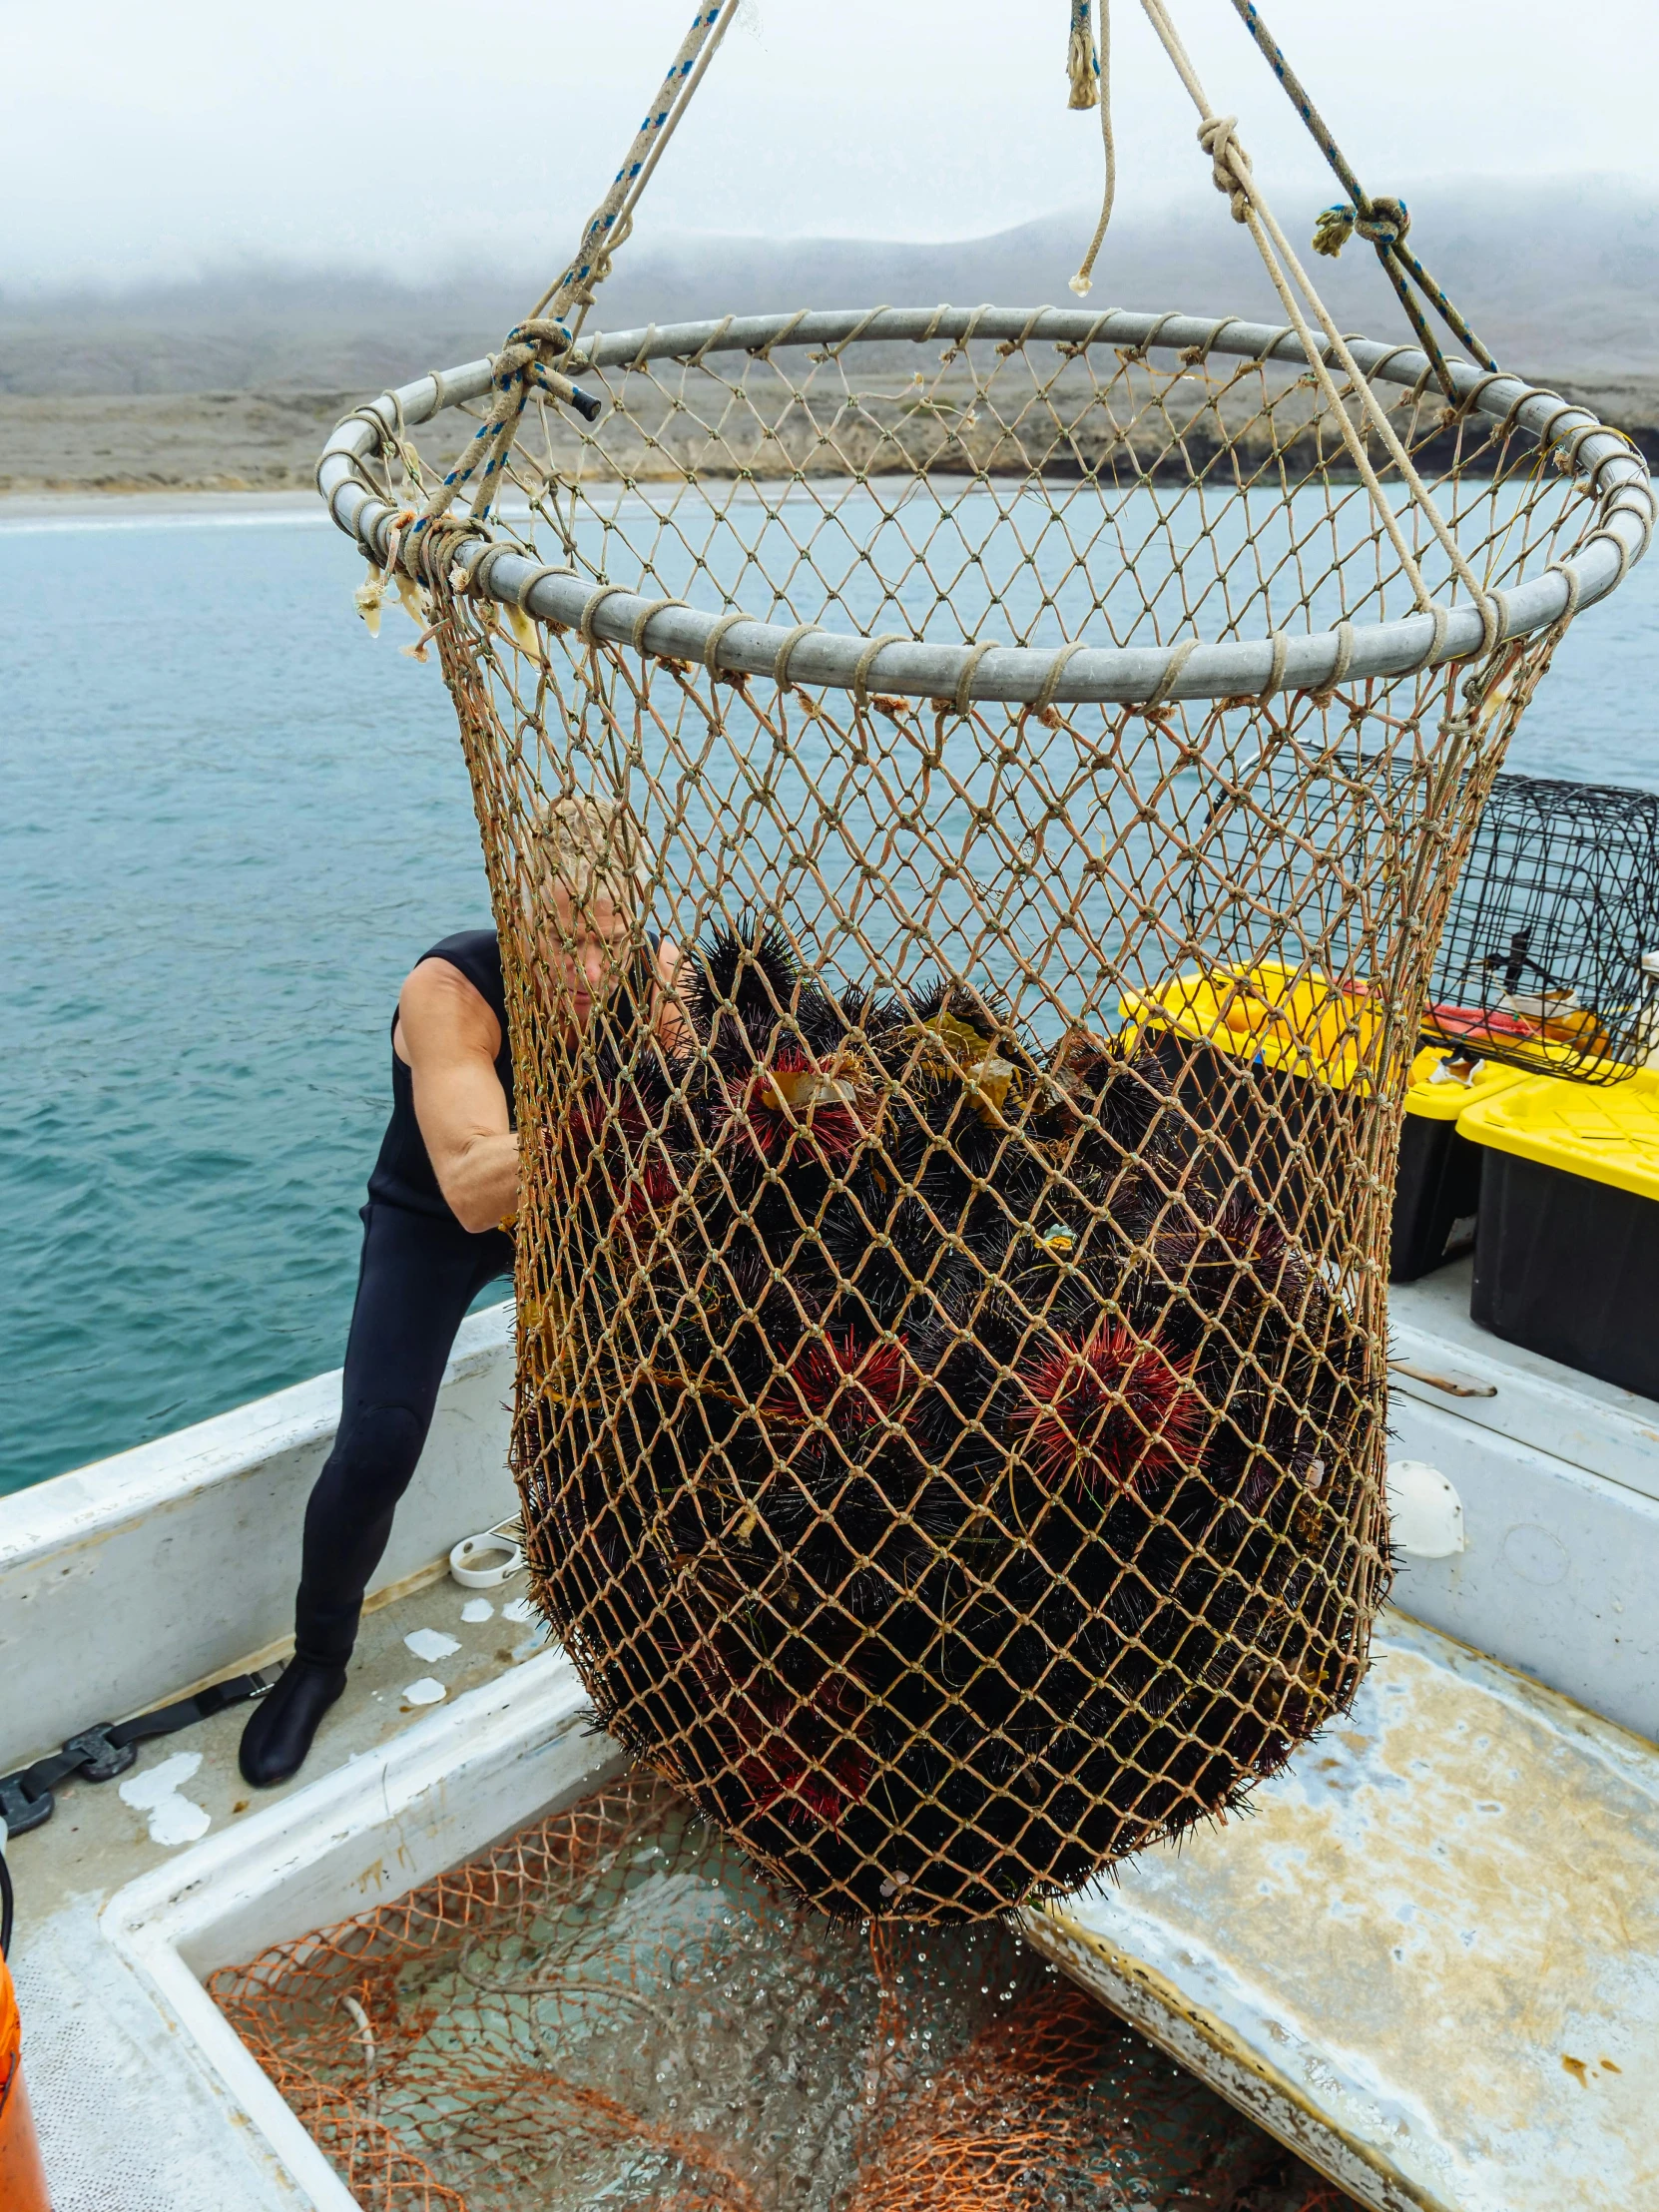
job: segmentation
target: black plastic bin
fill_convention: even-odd
[[[1467,1251],[1473,1244],[1473,1222],[1479,1201],[1481,1161],[1478,1149],[1457,1135],[1454,1123],[1422,1120],[1408,1113],[1402,1125],[1389,1248],[1389,1280],[1395,1283],[1412,1283]],[[1457,1235],[1459,1224],[1467,1224],[1467,1235]]]
[[[1221,1051],[1210,1044],[1165,1031],[1152,1033],[1153,1048],[1193,1126],[1205,1132],[1214,1198],[1224,1199],[1234,1184],[1248,1185],[1256,1199],[1309,1251],[1322,1251],[1332,1234],[1333,1210],[1319,1179],[1319,1163],[1350,1141],[1346,1128],[1355,1111],[1352,1098],[1309,1079]]]
[[[1521,1081],[1517,1072],[1486,1062],[1475,1063],[1466,1078],[1454,1074],[1443,1080],[1437,1073],[1447,1065],[1467,1068],[1439,1046],[1422,1051],[1414,1062],[1401,1129],[1390,1239],[1389,1276],[1394,1283],[1414,1282],[1470,1249],[1481,1192],[1481,1149],[1459,1132],[1458,1116],[1471,1105]]]
[[[1249,968],[1197,971],[1170,978],[1152,993],[1126,998],[1124,1006],[1171,1079],[1185,1116],[1202,1133],[1216,1197],[1242,1182],[1308,1252],[1321,1256],[1332,1244],[1338,1210],[1326,1180],[1326,1162],[1357,1150],[1356,1124],[1369,1111],[1364,1094],[1352,1088],[1379,1018],[1365,986],[1342,985],[1316,973],[1265,960]]]
[[[1495,1335],[1615,1384],[1659,1400],[1659,1194],[1654,1159],[1659,1150],[1659,1074],[1644,1072],[1617,1089],[1596,1091],[1550,1081],[1522,1083],[1464,1117],[1463,1131],[1481,1144],[1483,1165],[1471,1304],[1472,1318]],[[1577,1157],[1597,1170],[1593,1176],[1572,1171]]]
[[[1352,1141],[1353,1095],[1166,1030],[1152,1032],[1152,1043],[1187,1114],[1212,1138],[1211,1162],[1231,1161],[1233,1180],[1247,1181],[1257,1198],[1311,1251],[1324,1249],[1332,1233],[1334,1208],[1319,1179],[1319,1163]],[[1481,1186],[1481,1152],[1458,1131],[1458,1116],[1466,1106],[1524,1080],[1516,1070],[1478,1062],[1471,1080],[1434,1081],[1434,1072],[1449,1056],[1441,1045],[1417,1055],[1402,1122],[1390,1235],[1389,1276],[1395,1283],[1413,1282],[1469,1250]],[[1455,1235],[1462,1223],[1470,1223],[1470,1234]]]

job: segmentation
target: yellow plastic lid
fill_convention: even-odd
[[[1265,961],[1250,967],[1213,969],[1174,977],[1151,992],[1126,994],[1120,1004],[1132,1032],[1166,1027],[1237,1057],[1343,1088],[1353,1085],[1368,1056],[1382,1013],[1369,983],[1337,981],[1310,970]]]
[[[1596,1087],[1545,1077],[1527,1079],[1467,1108],[1458,1120],[1459,1133],[1480,1144],[1650,1199],[1659,1200],[1659,1071],[1643,1069],[1613,1087]]]
[[[1470,1080],[1453,1075],[1440,1076],[1437,1071],[1457,1061],[1454,1053],[1437,1044],[1420,1051],[1412,1062],[1404,1104],[1407,1112],[1424,1119],[1454,1121],[1470,1106],[1527,1079],[1524,1071],[1489,1061],[1477,1061]]]

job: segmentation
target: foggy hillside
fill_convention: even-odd
[[[495,265],[418,286],[376,274],[251,268],[205,275],[196,282],[97,294],[0,294],[0,492],[295,489],[310,486],[315,457],[334,420],[365,394],[492,350],[538,295],[550,270]],[[1426,186],[1411,194],[1414,247],[1500,360],[1600,411],[1659,459],[1659,197],[1599,180],[1544,186]],[[1076,304],[1066,285],[1093,223],[1083,211],[955,245],[644,235],[624,252],[589,326],[615,329],[756,310],[994,300],[1004,305]],[[1285,319],[1247,236],[1208,195],[1156,219],[1124,218],[1110,234],[1087,304]],[[1409,328],[1369,248],[1355,241],[1340,262],[1312,263],[1343,327],[1404,340]],[[1305,241],[1318,210],[1286,206],[1292,236]]]
[[[22,296],[0,290],[0,393],[23,396],[297,390],[361,392],[490,350],[534,298],[549,271],[494,269],[414,287],[371,275],[261,270],[207,274],[198,282],[115,294]],[[1659,200],[1601,180],[1528,186],[1428,185],[1411,194],[1412,244],[1499,358],[1534,376],[1609,379],[1659,374]],[[609,329],[756,309],[939,302],[1075,303],[1066,285],[1091,225],[1084,212],[1049,218],[988,239],[952,244],[645,236],[623,252],[593,319]],[[1107,240],[1089,303],[1284,318],[1248,239],[1219,204],[1198,202],[1163,220],[1123,219]],[[1312,262],[1342,325],[1382,335],[1407,333],[1371,250],[1355,241],[1340,262]],[[1293,239],[1306,241],[1316,208],[1285,210]]]

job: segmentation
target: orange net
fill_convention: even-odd
[[[672,2212],[1057,2212],[1122,2205],[1157,2212],[1337,2212],[1344,2199],[995,1923],[948,1931],[880,1924],[867,1933],[782,1903],[736,1847],[661,1782],[639,1770],[403,1899],[215,1974],[215,1997],[366,2212],[585,2212],[597,2206]]]

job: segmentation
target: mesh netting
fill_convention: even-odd
[[[368,2212],[583,2212],[598,2204],[673,2212],[1054,2212],[1131,2206],[1154,2212],[1335,2212],[1347,2202],[1001,1929],[860,1932],[784,1908],[733,1846],[662,1785],[639,1772],[406,1898],[213,1975],[215,1997]]]
[[[1354,1695],[1388,1574],[1383,1496],[1384,1295],[1398,1114],[1448,894],[1494,773],[1557,633],[1496,645],[1474,664],[1278,689],[1292,632],[1390,621],[1414,606],[1395,536],[1452,603],[1442,546],[1374,445],[1395,529],[1355,479],[1319,384],[1260,357],[965,338],[918,375],[913,347],[792,345],[793,317],[735,357],[714,337],[678,360],[654,332],[618,367],[584,369],[604,403],[591,431],[546,417],[511,469],[528,504],[501,536],[583,587],[582,622],[531,621],[428,558],[430,620],[462,723],[507,972],[522,1159],[515,1456],[536,1593],[610,1730],[801,1894],[832,1913],[950,1921],[1055,1892],[1237,1800]],[[1486,592],[1498,595],[1595,532],[1595,494],[1514,425],[1378,378],[1376,389]],[[1138,707],[1065,699],[1065,664],[1024,704],[974,695],[975,657],[949,699],[880,691],[879,640],[1054,646],[1083,636],[1124,647],[1275,638],[1260,695],[1180,701],[1174,667]],[[552,884],[543,860],[549,806],[577,794],[615,807],[613,863],[639,839],[645,889],[633,909]],[[719,629],[701,662],[644,647],[668,603],[789,626],[768,678],[717,673]],[[844,687],[810,680],[815,625],[870,639]],[[594,620],[621,590],[644,597],[628,643],[606,642]],[[657,1007],[649,1036],[604,1000],[622,974]]]
[[[1603,1084],[1623,1080],[1659,1046],[1654,994],[1659,990],[1659,795],[1505,774],[1494,783],[1442,936],[1425,1034],[1492,1059],[1536,1072]]]

